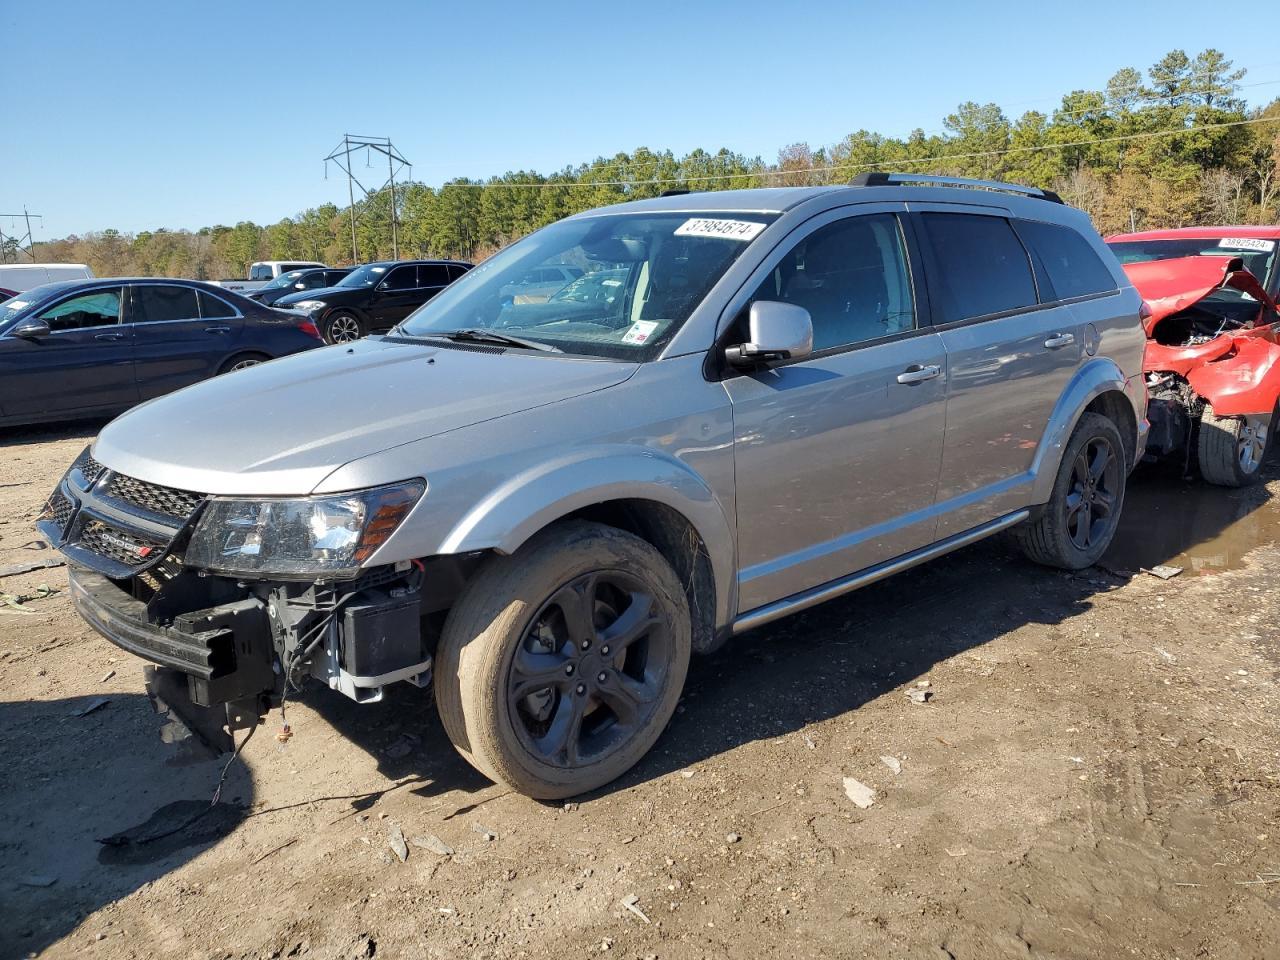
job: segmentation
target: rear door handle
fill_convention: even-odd
[[[220,326],[212,326],[204,328],[204,332],[209,333],[216,333],[218,334],[229,333],[231,328],[227,326]]]
[[[120,333],[103,333],[95,335],[95,339],[99,341],[121,341],[125,339],[124,335]]]
[[[1044,347],[1048,349],[1057,349],[1074,344],[1075,338],[1072,333],[1062,333],[1060,334],[1054,334],[1044,341]]]
[[[938,377],[942,371],[939,365],[923,365],[913,364],[897,376],[896,380],[900,384],[917,384]]]

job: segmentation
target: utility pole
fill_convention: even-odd
[[[31,224],[31,218],[34,217],[42,222],[42,215],[29,213],[24,204],[23,213],[0,213],[0,218],[7,217],[13,219],[22,218],[26,226],[26,232],[21,238],[11,234],[9,239],[16,241],[16,252],[21,252],[25,242],[27,256],[34,262],[33,239]],[[0,231],[0,261],[8,262],[9,258],[3,233]]]
[[[348,181],[350,224],[352,241],[352,259],[357,263],[359,259],[356,227],[357,217],[354,201],[354,187],[359,186],[366,200],[370,199],[386,190],[390,193],[390,229],[393,258],[399,259],[396,178],[403,170],[411,169],[411,164],[396,148],[389,137],[372,137],[344,134],[343,142],[324,158],[327,176],[327,165],[331,160],[347,175]],[[353,173],[352,156],[363,151],[367,158],[374,152],[385,155],[388,162],[388,179],[375,190],[365,186]]]

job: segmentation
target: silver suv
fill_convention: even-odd
[[[153,663],[150,683],[169,682],[163,699],[223,747],[310,678],[361,702],[376,701],[393,681],[433,686],[444,727],[459,752],[483,773],[535,798],[566,797],[612,781],[646,754],[673,714],[693,651],[706,653],[736,635],[1009,528],[1034,561],[1074,570],[1095,563],[1115,532],[1129,470],[1143,453],[1146,431],[1139,297],[1083,214],[1046,192],[1009,185],[876,174],[848,186],[671,195],[583,213],[542,229],[483,263],[387,333],[217,378],[139,407],[108,425],[63,477],[38,528],[67,557],[75,606],[96,631]],[[516,304],[504,291],[535,268],[572,263],[615,295]]]

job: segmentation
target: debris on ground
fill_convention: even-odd
[[[733,844],[740,842],[742,838],[739,834],[735,832],[730,832],[726,837],[726,842]]]
[[[402,863],[406,862],[409,854],[408,847],[401,827],[397,824],[393,824],[392,828],[389,832],[388,837],[388,844],[391,850]]]
[[[1157,646],[1154,649],[1157,654],[1164,660],[1169,663],[1173,663],[1176,662],[1176,657],[1162,647]]]
[[[33,593],[20,595],[4,593],[0,593],[0,613],[34,615],[35,611],[23,609],[24,605],[33,601],[47,598],[59,592],[42,583]]]
[[[0,567],[0,578],[12,576],[40,569],[61,567],[65,565],[65,561],[60,558],[46,558],[44,559]]]
[[[876,802],[876,791],[870,787],[851,777],[844,777],[843,782],[844,790],[848,798],[860,809],[868,809]]]
[[[98,697],[91,700],[79,709],[69,715],[74,718],[84,717],[108,704],[110,700],[104,697]]]
[[[384,750],[384,754],[391,759],[403,759],[411,754],[420,741],[418,737],[405,732]]]
[[[652,923],[639,906],[639,897],[635,894],[630,894],[621,901],[622,906],[642,920],[646,924]]]
[[[906,696],[911,702],[923,704],[929,702],[933,696],[933,691],[927,687],[916,686],[911,688],[906,691]]]
[[[487,841],[494,841],[498,839],[498,834],[495,832],[479,824],[473,824],[472,827],[473,832],[480,834]]]
[[[878,759],[896,775],[901,773],[902,769],[901,763],[896,757],[890,756],[882,756]]]
[[[1143,572],[1163,580],[1170,580],[1178,576],[1184,571],[1183,567],[1160,564],[1147,568],[1142,568]]]
[[[807,749],[812,750],[816,750],[816,741],[808,734],[803,734],[803,742]]]
[[[106,672],[101,678],[99,682],[103,683],[109,680],[116,675],[116,671],[112,669]]]
[[[417,847],[428,850],[441,856],[451,856],[454,852],[452,848],[439,838],[431,834],[413,838],[412,844]]]

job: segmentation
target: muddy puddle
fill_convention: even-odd
[[[1206,575],[1240,567],[1250,550],[1280,541],[1280,505],[1262,485],[1236,490],[1139,471],[1131,479],[1116,537],[1101,564],[1115,571],[1135,571],[1161,564],[1183,567],[1184,575]],[[1277,471],[1273,464],[1267,472],[1270,477]]]

